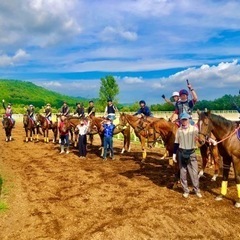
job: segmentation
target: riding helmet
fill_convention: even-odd
[[[112,100],[113,99],[109,98],[108,97],[107,102],[112,102]]]
[[[139,104],[143,104],[146,105],[146,102],[144,100],[140,100],[139,103]]]
[[[188,91],[185,89],[183,89],[179,91],[179,96],[183,95],[184,94],[188,96]]]

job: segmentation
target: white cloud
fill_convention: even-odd
[[[217,65],[210,66],[208,65],[203,65],[198,68],[189,68],[183,71],[177,73],[166,78],[162,78],[161,80],[164,84],[166,88],[174,85],[179,87],[186,83],[187,78],[193,86],[198,89],[210,88],[212,89],[217,88],[221,88],[230,87],[238,83],[240,84],[240,66],[237,60],[230,62],[222,62]]]
[[[140,77],[141,78],[135,77],[124,77],[123,79],[124,83],[129,84],[144,83],[144,80]]]
[[[62,87],[62,83],[61,83],[57,81],[50,81],[48,82],[42,82],[41,85],[45,87],[51,87],[49,88],[54,87],[58,87],[56,88],[60,87],[58,88]]]
[[[130,41],[136,41],[138,36],[137,37],[137,33],[132,31],[126,30],[122,28],[116,28],[109,26],[108,26],[104,28],[101,34],[101,38],[105,41],[110,41],[117,40],[120,36],[123,39]]]
[[[18,64],[22,64],[29,58],[29,54],[27,54],[24,50],[20,49],[14,54],[16,55],[11,56],[4,54],[0,55],[0,67],[4,67]]]

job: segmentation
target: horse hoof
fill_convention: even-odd
[[[235,205],[236,208],[240,208],[240,202],[236,202]]]
[[[218,195],[215,199],[216,201],[220,201],[223,200],[223,195]]]

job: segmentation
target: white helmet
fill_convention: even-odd
[[[177,96],[179,97],[179,92],[176,91],[172,93],[172,97]]]

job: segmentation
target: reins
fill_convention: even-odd
[[[207,137],[209,136],[200,132],[197,134],[202,135],[206,138],[207,143],[208,142],[210,143],[208,144],[213,144],[215,146],[220,143],[223,142],[228,139],[232,136],[240,129],[240,124],[238,127],[234,129],[234,131],[229,134],[229,135],[222,139],[218,141],[215,140],[210,137]]]

